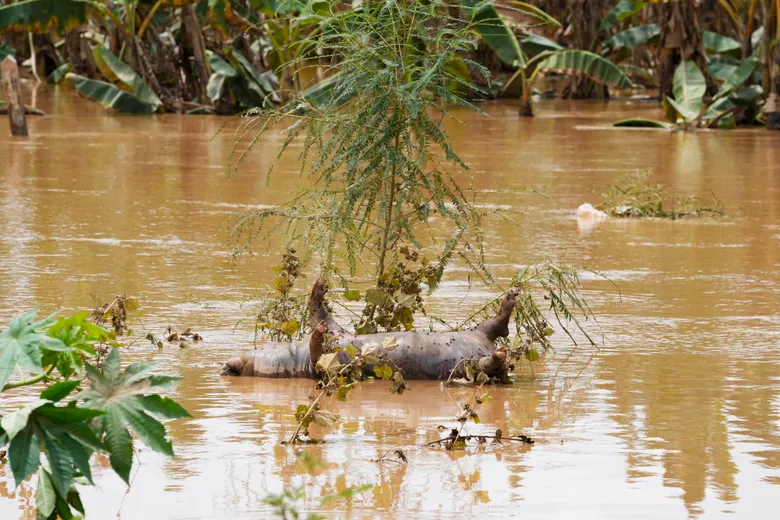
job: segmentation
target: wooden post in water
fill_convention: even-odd
[[[8,111],[12,136],[28,137],[28,132],[24,106],[21,93],[17,63],[14,57],[9,55],[4,59],[0,65],[0,70],[3,84],[8,104]]]

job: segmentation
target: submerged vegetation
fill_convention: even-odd
[[[706,3],[695,0],[652,1],[608,0],[567,2],[450,0],[434,2],[392,2],[403,9],[436,10],[439,22],[463,24],[457,35],[442,32],[437,43],[409,40],[419,54],[434,58],[444,43],[462,42],[446,51],[460,59],[443,61],[450,76],[439,88],[473,99],[500,97],[520,99],[520,115],[533,115],[531,101],[542,75],[553,88],[547,90],[570,98],[611,97],[611,89],[643,88],[671,106],[669,117],[691,123],[721,128],[758,123],[777,128],[780,50],[778,2],[725,0]],[[338,85],[344,102],[358,94],[343,86],[355,48],[336,35],[353,35],[353,27],[328,25],[338,18],[346,19],[382,3],[326,0],[2,0],[0,7],[0,58],[10,54],[27,65],[34,78],[48,77],[50,83],[66,82],[82,95],[116,111],[137,113],[174,112],[233,114],[247,109],[279,107],[292,100],[306,100],[315,105]],[[678,97],[674,84],[682,63],[687,71],[697,67],[705,88],[704,101],[712,110],[700,113]],[[749,69],[740,91],[731,83],[737,70]]]
[[[701,199],[695,195],[684,196],[672,194],[662,185],[655,185],[650,182],[652,171],[645,172],[628,174],[619,184],[609,185],[607,191],[602,194],[604,201],[596,208],[614,217],[629,218],[654,217],[659,218],[678,219],[688,217],[724,216],[723,203],[712,195],[714,206],[703,205]]]

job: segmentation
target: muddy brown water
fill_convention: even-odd
[[[125,360],[156,360],[163,371],[184,377],[175,395],[194,417],[169,424],[178,458],[167,459],[141,448],[129,491],[105,465],[97,473],[97,488],[84,490],[85,505],[91,518],[247,519],[268,516],[265,495],[303,485],[307,494],[300,507],[336,518],[490,517],[563,518],[665,518],[702,517],[775,518],[780,495],[780,134],[754,130],[690,133],[610,130],[609,122],[633,115],[660,116],[654,106],[638,103],[541,103],[536,120],[519,120],[512,104],[484,104],[490,118],[461,113],[467,125],[449,127],[457,150],[474,169],[458,178],[483,190],[483,203],[520,211],[520,227],[505,221],[487,225],[488,262],[501,278],[545,254],[602,271],[620,285],[622,301],[609,283],[585,274],[582,283],[607,340],[601,351],[572,345],[561,333],[554,336],[556,348],[531,373],[524,369],[514,386],[489,389],[493,397],[470,432],[528,433],[537,441],[532,447],[507,444],[452,454],[423,446],[438,436],[437,425],[452,425],[457,405],[471,390],[443,389],[436,383],[412,382],[410,392],[394,398],[383,384],[364,384],[347,404],[330,404],[343,418],[336,429],[323,433],[325,444],[307,449],[325,464],[311,476],[281,440],[294,430],[293,408],[306,400],[312,382],[220,378],[217,367],[226,357],[252,348],[251,304],[259,286],[270,283],[277,250],[231,261],[229,251],[216,229],[228,213],[279,202],[301,185],[292,159],[283,163],[267,187],[260,168],[273,158],[275,140],[256,150],[241,175],[228,181],[222,171],[232,141],[229,134],[210,140],[226,119],[182,116],[138,117],[107,116],[101,108],[59,92],[39,92],[37,105],[54,115],[30,120],[31,139],[13,142],[2,130],[0,145],[0,324],[36,305],[44,311],[87,309],[92,293],[104,298],[120,292],[143,295],[144,318],[132,324],[136,335],[193,326],[206,340],[190,347],[166,346],[160,351],[141,340],[125,351]],[[628,171],[654,168],[656,180],[680,191],[714,191],[724,202],[728,217],[714,220],[606,222],[592,229],[579,228],[573,212],[583,202],[598,202],[598,190]],[[476,285],[469,290],[465,270],[456,264],[429,300],[429,309],[454,322],[492,294]],[[34,483],[14,490],[8,465],[0,466],[0,518],[33,517]],[[347,502],[319,506],[320,496],[364,483],[375,487]],[[405,451],[409,465],[371,462],[396,448]],[[23,402],[31,393],[4,395],[3,409]]]

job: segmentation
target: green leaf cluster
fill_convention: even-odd
[[[36,503],[40,518],[73,518],[73,511],[85,513],[75,484],[93,485],[90,458],[94,452],[108,453],[114,469],[128,484],[133,455],[133,434],[154,450],[173,456],[172,446],[166,437],[165,427],[154,417],[169,419],[188,417],[188,413],[176,402],[155,392],[172,388],[179,378],[153,375],[155,363],[132,363],[122,372],[119,350],[114,346],[100,371],[84,360],[96,357],[96,347],[110,342],[112,334],[87,320],[88,312],[55,320],[53,316],[34,322],[37,311],[30,311],[11,322],[7,330],[0,334],[0,387],[3,393],[47,379],[55,381],[40,393],[39,398],[16,411],[0,416],[0,448],[7,448],[9,464],[17,485],[38,471]],[[8,382],[16,368],[35,375],[20,381]],[[85,387],[84,373],[90,385]]]
[[[701,71],[693,61],[682,62],[674,72],[673,97],[665,97],[664,102],[669,119],[684,125],[709,126],[717,125],[721,128],[730,128],[737,125],[732,114],[740,107],[747,107],[755,104],[763,92],[759,85],[743,86],[752,75],[758,63],[756,58],[751,56],[730,72],[725,78],[718,91],[712,99],[706,102],[706,81]]]
[[[279,82],[275,74],[271,71],[260,73],[238,49],[228,47],[223,50],[226,59],[211,51],[207,51],[210,66],[212,73],[207,86],[207,93],[210,100],[215,103],[224,98],[229,91],[229,100],[242,110],[258,107],[272,106],[279,102],[279,98],[276,92]]]

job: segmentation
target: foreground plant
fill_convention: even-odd
[[[667,218],[673,220],[688,217],[723,216],[724,210],[722,202],[714,197],[714,206],[704,206],[696,195],[681,196],[672,194],[662,185],[654,185],[649,182],[653,171],[627,174],[620,184],[608,185],[607,191],[603,194],[604,200],[597,208],[613,217],[634,218],[648,217]]]
[[[87,360],[96,358],[96,349],[113,341],[108,331],[88,321],[86,312],[55,320],[53,316],[33,322],[38,311],[31,311],[11,322],[8,330],[0,333],[0,394],[45,381],[51,385],[40,393],[39,398],[21,409],[0,417],[0,450],[7,448],[9,464],[17,486],[37,472],[38,478],[36,500],[39,518],[73,518],[74,512],[85,513],[76,485],[94,485],[90,460],[96,452],[108,454],[112,469],[129,485],[134,453],[133,434],[152,449],[168,456],[174,456],[164,425],[156,418],[172,419],[190,416],[177,402],[156,393],[173,388],[180,378],[152,374],[157,363],[132,363],[122,371],[119,349],[114,346],[103,362],[102,370],[94,367]],[[30,377],[9,383],[11,375],[18,369],[20,374],[29,373]]]

